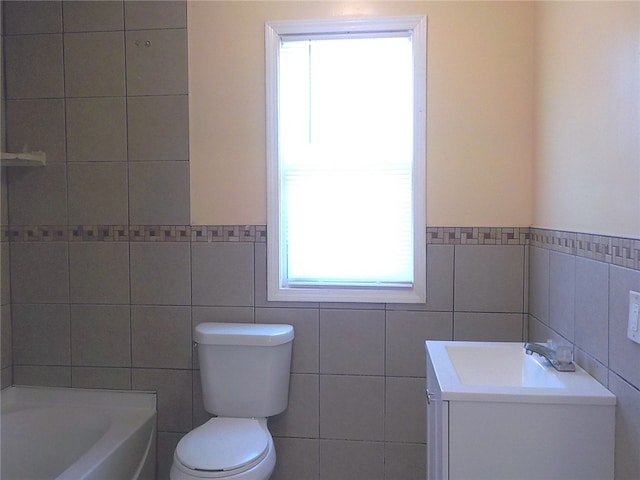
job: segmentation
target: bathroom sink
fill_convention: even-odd
[[[535,354],[531,355],[526,354],[522,343],[500,342],[473,342],[427,341],[426,344],[429,357],[442,388],[442,399],[448,400],[500,401],[504,400],[522,402],[601,404],[615,404],[615,396],[611,393],[580,367],[576,366],[576,372],[557,372],[547,360]]]

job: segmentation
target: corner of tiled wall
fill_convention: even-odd
[[[615,237],[548,230],[533,228],[530,249],[529,334],[530,340],[542,342],[551,339],[572,345],[578,363],[617,396],[616,421],[616,479],[635,478],[640,470],[640,379],[640,347],[626,338],[629,290],[640,291],[640,240]]]

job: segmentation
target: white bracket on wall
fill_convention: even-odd
[[[21,167],[30,166],[46,166],[46,154],[41,151],[35,151],[37,152],[11,153],[0,152],[0,166],[5,167],[13,167],[17,166]]]

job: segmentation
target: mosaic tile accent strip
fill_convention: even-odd
[[[471,245],[527,245],[529,242],[529,227],[437,227],[427,226],[427,244]]]
[[[635,239],[602,235],[589,234],[531,228],[531,245],[538,247],[588,258],[623,267],[640,270],[640,239]]]

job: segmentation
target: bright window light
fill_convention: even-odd
[[[424,17],[339,20],[315,22],[280,22],[267,25],[267,45],[269,209],[268,237],[269,295],[270,300],[362,301],[424,301],[424,58]]]

